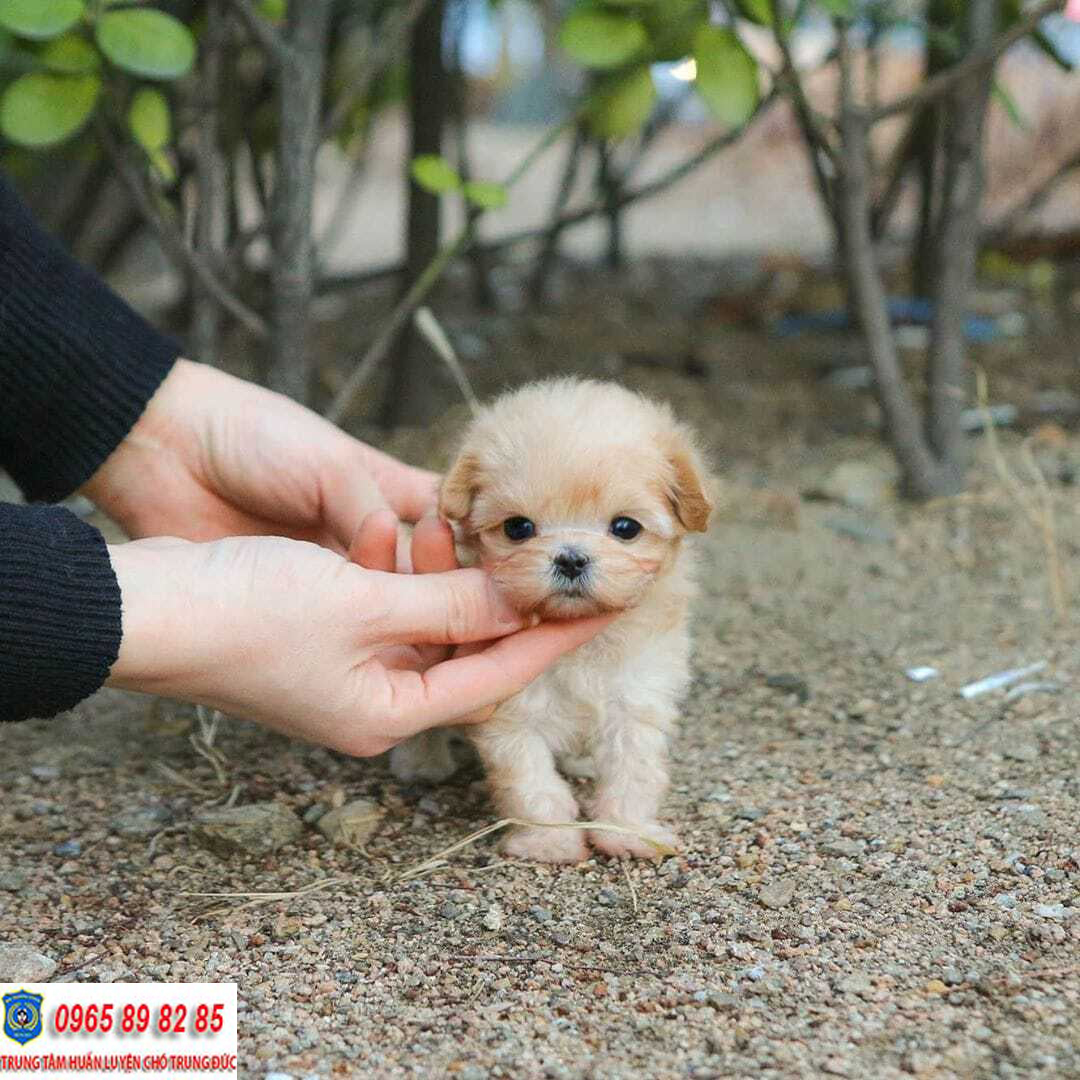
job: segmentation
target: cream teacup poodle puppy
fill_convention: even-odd
[[[685,534],[706,530],[711,509],[706,468],[689,432],[668,408],[612,383],[559,379],[524,386],[481,410],[468,429],[460,453],[442,483],[439,509],[454,527],[463,561],[484,567],[514,606],[541,619],[564,619],[606,612],[621,613],[596,638],[563,659],[516,696],[500,705],[490,720],[463,730],[482,758],[498,810],[503,816],[552,823],[578,819],[578,801],[558,768],[579,776],[590,758],[596,792],[587,809],[589,819],[615,823],[673,847],[677,838],[657,820],[668,782],[667,741],[689,680],[688,606],[693,590]],[[503,851],[512,857],[574,864],[587,856],[584,830],[519,827],[504,840]],[[397,747],[392,757],[393,773],[403,780],[442,780],[456,768],[446,732],[434,730]],[[631,833],[591,830],[587,841],[606,855],[654,857],[657,849]]]

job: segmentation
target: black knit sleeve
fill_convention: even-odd
[[[67,496],[87,480],[108,457],[135,423],[180,352],[176,343],[158,332],[120,300],[96,275],[81,266],[39,228],[10,186],[0,177],[0,461],[30,500],[52,501]]]
[[[121,595],[102,534],[63,508],[16,506],[0,503],[0,722],[50,716],[71,708],[102,685],[118,654],[121,635]]]

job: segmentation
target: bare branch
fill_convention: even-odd
[[[1072,153],[1036,184],[1020,201],[1007,211],[993,227],[985,242],[990,245],[1006,243],[1018,223],[1024,218],[1040,209],[1051,195],[1063,179],[1080,167],[1080,150],[1074,150]]]
[[[303,3],[290,3],[287,26],[288,47],[294,62],[277,72],[277,110],[279,129],[270,216],[273,256],[270,273],[271,295],[270,321],[272,329],[267,375],[270,386],[304,403],[310,391],[311,369],[309,333],[311,300],[314,292],[315,254],[312,226],[315,183],[315,160],[320,140],[319,126],[332,0],[307,0]]]
[[[166,252],[178,265],[186,267],[213,298],[227,311],[256,335],[263,338],[268,337],[268,329],[264,320],[233,293],[219,279],[201,257],[188,246],[176,227],[161,214],[142,176],[129,159],[125,150],[106,121],[99,117],[97,123],[100,139],[119,176],[131,194],[142,216],[154,231]]]
[[[372,344],[348,379],[335,396],[325,414],[327,419],[339,424],[348,416],[360,391],[389,351],[397,335],[451,262],[461,254],[468,244],[469,230],[466,226],[439,253],[398,304]],[[725,133],[661,177],[632,191],[623,191],[618,199],[620,206],[658,193],[685,176],[720,150],[738,140],[752,123],[775,101],[778,93],[775,87],[758,105],[754,113],[742,127]],[[577,126],[580,113],[576,113],[569,120],[551,129],[521,161],[504,183],[509,188],[522,176],[529,166],[551,146],[569,126]],[[484,245],[486,250],[496,250],[545,234],[551,227],[550,223],[538,230],[528,230]],[[607,203],[601,202],[560,218],[564,228],[609,210]]]
[[[847,265],[853,298],[866,339],[875,376],[876,387],[891,442],[912,493],[922,495],[934,494],[938,467],[923,438],[920,417],[903,376],[889,318],[886,295],[871,238],[868,156],[869,122],[855,101],[847,27],[839,26],[839,39],[842,154],[841,208],[847,242]]]
[[[411,29],[423,13],[430,0],[409,0],[406,4],[392,3],[367,43],[366,54],[357,65],[361,72],[356,80],[334,104],[322,125],[322,138],[326,139],[336,133],[356,105],[366,97],[374,80],[403,49]]]
[[[348,415],[360,391],[367,383],[371,375],[388,354],[398,335],[449,264],[464,250],[468,236],[468,228],[461,230],[453,242],[442,249],[400,301],[359,363],[334,398],[324,416],[333,423],[340,424]]]
[[[929,415],[927,429],[931,450],[936,455],[945,480],[954,492],[962,489],[968,448],[960,420],[966,397],[967,363],[964,336],[964,320],[974,275],[979,232],[979,213],[983,188],[983,122],[992,85],[992,69],[975,67],[953,87],[943,119],[945,164],[941,212],[935,236],[935,296],[928,354]],[[968,7],[968,47],[974,52],[984,52],[992,39],[998,22],[999,0],[970,0]]]
[[[868,117],[872,124],[889,117],[918,107],[935,100],[947,93],[958,83],[992,64],[1014,44],[1032,32],[1044,18],[1064,8],[1065,0],[1043,0],[1012,27],[984,48],[974,51],[962,60],[924,82],[915,90],[869,112]]]
[[[260,15],[251,0],[227,0],[241,22],[274,63],[284,67],[292,63],[293,57],[292,51],[283,35],[266,19]]]
[[[764,114],[779,97],[778,89],[774,88],[761,102],[743,127],[729,131],[713,139],[681,163],[653,180],[621,192],[618,201],[620,207],[656,196],[680,181],[718,153],[738,141],[753,123]],[[554,228],[561,230],[571,228],[608,211],[608,204],[598,201],[568,213],[539,227],[522,230],[485,242],[481,246],[485,252],[495,252],[544,237]],[[404,273],[404,265],[396,263],[335,277],[322,281],[322,292],[354,287]]]

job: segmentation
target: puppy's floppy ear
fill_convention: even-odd
[[[469,515],[479,480],[479,462],[473,454],[465,452],[459,456],[443,479],[440,490],[439,503],[439,510],[442,516],[452,521],[461,521]]]
[[[700,455],[686,435],[680,432],[673,441],[669,451],[670,480],[668,494],[679,520],[688,531],[705,532],[713,506],[705,493],[709,479],[707,470]]]

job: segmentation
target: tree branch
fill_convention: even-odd
[[[840,200],[847,241],[847,266],[852,295],[866,339],[886,428],[909,489],[915,494],[932,495],[937,477],[937,465],[923,438],[921,420],[903,376],[890,323],[886,294],[876,260],[871,234],[868,164],[869,121],[855,101],[847,27],[839,26],[839,38],[842,165]]]
[[[250,0],[228,0],[232,9],[244,26],[275,64],[285,67],[291,64],[294,58],[293,53],[285,38],[268,20],[261,16]]]
[[[727,132],[715,138],[681,163],[653,180],[621,192],[618,201],[619,207],[650,198],[661,193],[684,178],[722,150],[736,142],[748,129],[779,97],[778,89],[774,88],[761,102],[743,127]],[[566,230],[608,211],[608,204],[602,201],[597,201],[561,216],[538,227],[525,229],[484,242],[481,246],[485,252],[495,252],[544,237],[553,229]],[[403,264],[396,263],[324,280],[321,284],[321,292],[354,287],[401,274],[404,270]]]
[[[106,120],[98,117],[97,127],[101,141],[120,178],[128,189],[141,215],[156,234],[165,251],[176,264],[187,268],[209,294],[228,312],[260,338],[269,336],[266,322],[223,284],[201,257],[189,247],[176,227],[161,214],[139,171],[135,168]]]
[[[970,54],[961,61],[927,80],[915,90],[868,112],[867,116],[870,123],[876,123],[891,116],[914,109],[937,99],[951,91],[955,85],[993,63],[1014,44],[1036,29],[1043,18],[1064,8],[1065,0],[1044,0],[1011,28],[985,47]]]
[[[945,165],[941,211],[935,232],[935,272],[934,309],[928,353],[928,377],[929,395],[927,433],[931,450],[938,460],[943,482],[954,492],[962,490],[967,446],[960,420],[966,397],[967,361],[964,338],[964,321],[975,268],[983,178],[983,123],[993,79],[992,70],[974,67],[966,78],[954,85],[943,120]],[[983,53],[992,40],[998,22],[998,0],[968,0],[968,49]],[[947,493],[940,484],[938,493]]]
[[[357,396],[376,368],[385,358],[396,336],[450,263],[467,247],[469,230],[466,226],[440,252],[399,303],[366,353],[334,398],[324,415],[338,425],[350,414]],[[743,126],[714,139],[697,153],[656,180],[620,195],[619,206],[656,194],[685,176],[721,149],[734,143],[779,95],[774,87]],[[551,129],[521,161],[503,184],[509,188],[522,176],[532,163],[546,151],[570,125],[577,126],[581,110],[568,120]],[[484,245],[485,250],[497,250],[545,234],[552,226],[548,224],[536,230],[528,230]],[[600,202],[559,219],[564,228],[609,210],[607,203]],[[376,276],[368,272],[366,280]]]
[[[377,76],[403,49],[411,29],[423,13],[430,0],[410,0],[406,4],[392,3],[368,42],[358,78],[334,104],[322,125],[322,138],[327,139],[336,133],[356,105],[364,99]]]

